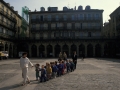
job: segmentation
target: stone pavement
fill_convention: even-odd
[[[29,84],[26,86],[21,86],[22,79],[21,72],[19,65],[19,60],[14,60],[0,61],[0,90],[120,90],[120,61],[116,59],[108,59],[102,58],[98,59],[94,58],[87,58],[83,61],[80,60],[82,59],[78,59],[77,69],[73,72],[64,75],[55,79],[50,79],[52,80],[43,83],[39,83],[36,81],[35,80],[35,69],[33,68],[29,68],[29,76],[31,80],[31,84]],[[44,64],[47,62],[54,61],[57,59],[42,59],[44,60],[37,59],[33,59],[30,61],[34,63],[34,64],[39,62],[40,64]]]

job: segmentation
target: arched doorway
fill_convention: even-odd
[[[17,46],[17,54],[19,57],[19,52],[27,52],[29,57],[29,47],[27,43],[19,43]]]
[[[6,42],[5,47],[5,51],[8,51],[8,44]]]
[[[104,46],[104,55],[105,57],[108,56],[109,52],[108,54],[108,45],[106,43]]]
[[[69,55],[69,49],[68,45],[64,45],[62,48],[62,50],[64,53],[65,51],[68,57]]]
[[[101,57],[101,47],[98,43],[95,47],[95,56],[97,57]]]
[[[45,57],[45,47],[42,45],[40,45],[39,48],[39,56],[42,57],[40,58]]]
[[[11,58],[13,54],[12,47],[11,43],[9,46],[9,57]]]
[[[17,57],[17,52],[16,54],[17,50],[17,46],[15,45],[13,45],[13,56],[14,58]]]
[[[90,43],[87,47],[87,56],[89,57],[93,57],[93,47]]]
[[[82,55],[85,55],[85,47],[82,43],[80,46],[79,44],[79,56],[82,57]]]
[[[31,56],[33,57],[37,57],[37,46],[36,45],[32,45],[31,50]]]
[[[53,49],[52,45],[48,45],[47,48],[47,57],[53,57]]]
[[[77,46],[73,44],[72,46],[71,44],[71,58],[73,54],[76,50],[77,53]]]
[[[1,42],[0,45],[0,51],[4,51],[4,46]]]
[[[55,57],[59,57],[59,54],[61,51],[60,45],[56,45],[55,48]]]

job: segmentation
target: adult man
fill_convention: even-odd
[[[33,65],[27,57],[27,53],[23,53],[21,58],[20,59],[20,66],[22,70],[23,80],[24,78],[22,86],[23,85],[25,85],[27,80],[28,80],[28,83],[30,83],[30,81],[28,75],[28,69],[29,63],[33,68]]]
[[[73,69],[76,69],[77,59],[77,55],[75,51],[72,57],[74,65],[75,63],[75,68]]]

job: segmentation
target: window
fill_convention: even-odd
[[[36,15],[32,15],[32,19],[35,19],[36,17]]]
[[[72,25],[71,23],[67,23],[67,29],[71,29]]]
[[[91,32],[88,32],[88,37],[91,37]]]
[[[40,24],[40,29],[43,30],[44,28],[44,24]]]
[[[91,19],[91,14],[87,14],[87,20],[91,20],[92,18]]]
[[[47,17],[49,22],[50,20],[51,22],[51,15],[49,15]]]
[[[55,29],[56,25],[55,23],[52,23],[51,26],[52,29]]]
[[[32,25],[32,29],[33,27],[35,30],[36,26],[37,25]]]
[[[4,17],[2,15],[1,21],[4,22]]]
[[[43,15],[40,16],[41,21],[45,20],[43,19]]]
[[[57,14],[56,19],[56,21],[59,21],[59,16]]]
[[[70,32],[70,37],[74,38],[75,37],[75,33],[74,32]]]
[[[84,20],[84,15],[83,14],[79,14],[78,16],[78,20]]]
[[[38,38],[39,40],[40,36],[37,32],[36,37],[37,40]]]
[[[8,13],[8,9],[6,9],[6,13],[8,16],[9,11]]]
[[[80,23],[75,23],[75,29],[80,29],[81,26]]]
[[[6,33],[8,36],[8,30],[6,28]]]
[[[64,21],[68,20],[67,19],[67,16],[65,14],[63,17]]]
[[[2,33],[3,32],[3,28],[1,26],[0,28],[0,33]]]
[[[87,27],[89,28],[87,29],[91,29],[91,23],[88,23]]]
[[[11,11],[11,13],[11,18],[13,15]]]
[[[4,13],[4,6],[2,4],[2,10]]]
[[[72,20],[75,20],[75,16],[73,14],[72,16]]]
[[[99,20],[100,19],[100,15],[99,14],[95,14],[95,20]]]

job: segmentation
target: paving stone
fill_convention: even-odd
[[[16,73],[0,73],[0,82],[2,82],[18,74]]]

